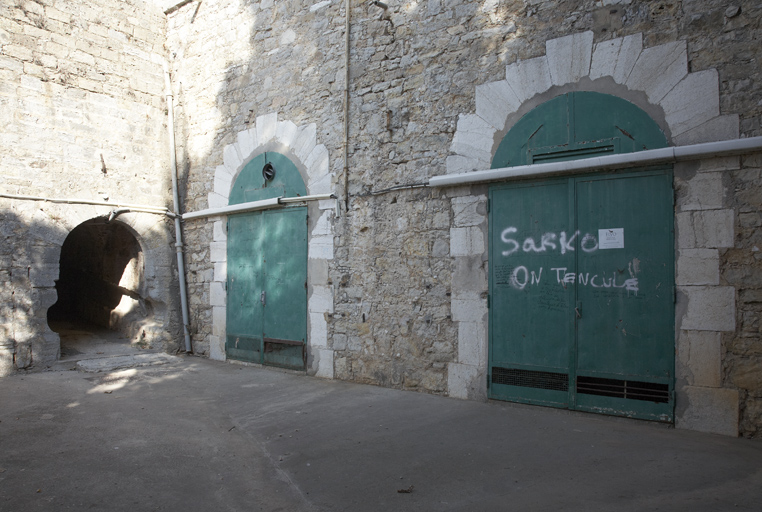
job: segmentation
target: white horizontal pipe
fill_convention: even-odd
[[[280,198],[280,203],[283,204],[303,202],[318,200],[336,199],[336,196],[332,194],[318,194],[314,195],[310,195],[298,197],[287,197]]]
[[[328,199],[335,199],[334,194],[322,194],[318,195],[312,195],[297,197],[287,197],[289,198],[280,197],[243,203],[216,208],[212,208],[193,212],[186,213],[182,215],[183,220],[187,220],[232,214],[267,209],[275,208],[283,204],[303,202]]]
[[[536,177],[577,173],[600,169],[625,168],[698,159],[706,157],[731,156],[758,151],[762,151],[762,136],[748,138],[648,150],[638,152],[587,158],[578,160],[542,163],[431,177],[428,186],[437,187],[505,180],[513,178]]]
[[[81,199],[55,198],[14,194],[0,193],[0,197],[19,200],[25,200],[40,201],[63,204],[79,204],[101,206],[106,206],[114,208],[128,208],[133,211],[139,211],[148,213],[165,214],[170,214],[169,210],[165,207],[150,206],[117,202],[110,202],[89,200]]]
[[[260,210],[278,206],[280,198],[274,198],[249,202],[232,205],[216,208],[211,208],[194,212],[189,212],[182,215],[182,220],[187,220],[238,213]]]

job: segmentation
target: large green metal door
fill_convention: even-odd
[[[490,192],[490,306],[489,395],[494,398],[671,422],[674,408],[674,283],[672,173],[667,169],[541,180],[536,182],[492,186]],[[493,168],[584,158],[596,155],[632,152],[666,146],[666,139],[654,121],[635,105],[612,96],[587,91],[558,96],[525,115],[505,136],[493,158]]]
[[[490,396],[494,398],[671,422],[673,406],[674,339],[671,171],[633,174],[561,179],[528,184],[493,187],[490,194],[490,297]]]
[[[283,367],[304,369],[307,319],[307,207],[291,207],[265,211],[231,215],[228,219],[228,239],[227,322],[226,353],[229,358]],[[241,172],[233,187],[230,203],[234,204],[272,197],[305,195],[304,184],[295,166],[284,156],[277,153],[267,153],[255,158]],[[262,170],[268,163],[274,170],[274,177],[266,179]]]

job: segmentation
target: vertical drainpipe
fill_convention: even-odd
[[[166,99],[168,111],[168,124],[169,146],[170,162],[175,216],[174,220],[175,224],[176,247],[177,265],[178,269],[185,347],[187,353],[192,353],[192,348],[189,327],[189,319],[187,297],[187,288],[185,276],[181,224],[180,205],[177,180],[177,170],[176,149],[174,129],[173,95],[172,93],[168,65],[163,63],[165,77]]]
[[[345,0],[345,85],[344,108],[344,138],[343,142],[344,164],[343,172],[344,178],[344,196],[345,210],[347,213],[349,208],[348,179],[349,168],[348,163],[349,120],[349,107],[350,93],[349,89],[350,81],[350,73],[349,69],[350,63],[350,6],[351,0]]]

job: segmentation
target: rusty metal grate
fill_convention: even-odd
[[[568,374],[516,369],[510,369],[498,367],[492,367],[491,382],[495,384],[499,384],[544,389],[568,392]]]
[[[579,376],[577,379],[577,393],[600,396],[631,399],[631,400],[650,401],[658,403],[668,403],[670,397],[669,386],[666,384],[650,383],[646,382],[600,378]]]

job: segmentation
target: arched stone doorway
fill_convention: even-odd
[[[59,277],[56,281],[57,301],[48,311],[48,323],[52,330],[60,333],[73,328],[86,331],[102,330],[106,329],[119,332],[124,337],[140,342],[142,337],[142,328],[153,315],[152,301],[143,295],[145,262],[142,248],[132,230],[117,220],[109,222],[104,216],[86,221],[71,231],[61,247]],[[62,357],[67,355],[66,339],[62,335]]]

